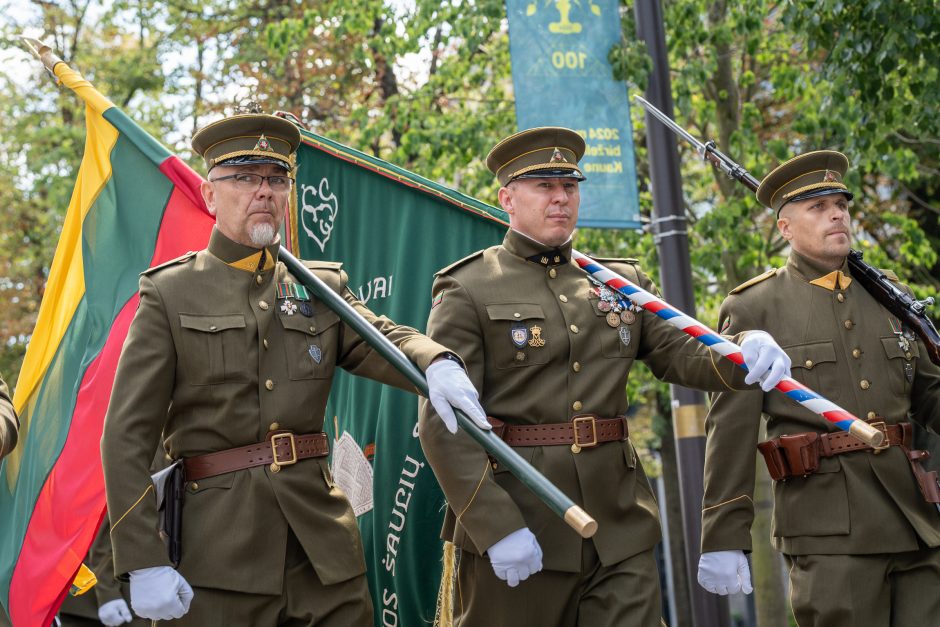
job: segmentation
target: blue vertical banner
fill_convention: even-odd
[[[587,180],[581,186],[580,226],[607,228],[640,228],[633,141],[626,85],[613,79],[607,54],[622,36],[617,0],[506,0],[517,123],[519,130],[541,126],[563,126],[573,129],[584,137],[587,147],[581,166]]]

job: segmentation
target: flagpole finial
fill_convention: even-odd
[[[48,71],[52,74],[56,64],[64,62],[60,57],[56,55],[52,48],[37,39],[29,37],[23,36],[21,38],[29,49],[41,60]]]

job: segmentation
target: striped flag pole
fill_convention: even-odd
[[[664,301],[589,257],[573,249],[572,256],[580,268],[611,289],[616,291],[636,304],[701,342],[715,352],[746,370],[740,346],[724,338],[700,322],[676,309]],[[884,433],[790,377],[785,377],[774,387],[796,402],[867,444],[877,448],[884,443]]]

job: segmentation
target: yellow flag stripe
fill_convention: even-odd
[[[96,90],[79,74],[63,63],[55,65],[55,73],[64,84],[75,91],[86,104],[86,133],[85,152],[67,212],[36,324],[14,393],[14,404],[19,412],[36,391],[46,372],[85,292],[82,252],[82,224],[86,215],[111,176],[110,154],[119,136],[118,131],[101,116],[113,104]]]

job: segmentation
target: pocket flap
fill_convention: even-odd
[[[537,304],[517,303],[507,303],[505,304],[489,304],[485,306],[490,320],[514,320],[537,319],[544,319],[544,314],[541,306]]]
[[[198,331],[210,333],[218,332],[229,329],[240,328],[246,328],[244,314],[214,315],[179,313],[181,327]]]
[[[302,332],[308,335],[318,335],[339,322],[339,318],[336,314],[329,310],[320,310],[314,312],[313,317],[307,317],[299,313],[290,316],[284,315],[278,316],[284,328],[291,330]]]
[[[785,347],[784,348],[785,352],[790,356],[792,363],[791,368],[802,368],[811,369],[818,364],[823,363],[834,363],[836,360],[834,345],[831,341],[824,341]]]
[[[900,358],[907,359],[919,357],[919,351],[916,341],[909,341],[909,350],[905,351],[900,345],[897,336],[885,337],[880,338],[888,358]]]

